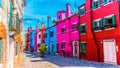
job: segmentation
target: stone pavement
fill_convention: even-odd
[[[58,56],[53,56],[47,55],[46,54],[44,58],[40,58],[39,53],[34,53],[32,54],[28,52],[25,52],[24,58],[22,62],[19,67],[20,68],[120,68],[120,66],[116,65],[112,65],[99,62],[98,64],[98,62],[94,62],[81,59],[70,58],[66,58]]]

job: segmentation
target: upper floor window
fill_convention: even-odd
[[[83,8],[82,6],[79,10],[79,15],[82,15],[86,13],[86,9],[84,5]]]
[[[65,46],[65,42],[62,42],[62,48],[64,51]]]
[[[72,31],[77,31],[78,29],[78,24],[76,23],[72,25]]]
[[[39,38],[41,38],[41,35],[39,33]]]
[[[110,15],[112,16],[105,17],[104,20],[104,28],[106,29],[111,28],[116,26],[115,15]]]
[[[80,54],[85,55],[86,53],[86,43],[81,43],[80,46]]]
[[[103,0],[103,4],[106,4],[113,1],[114,0]]]
[[[3,62],[3,42],[1,38],[0,41],[0,62]]]
[[[53,37],[54,36],[54,32],[52,30],[50,33],[50,37]]]
[[[66,30],[66,27],[62,27],[61,29],[61,33],[64,34],[65,34]]]
[[[47,38],[47,33],[45,33],[45,38]]]
[[[100,0],[93,0],[92,5],[92,9],[98,9],[96,8],[100,7]]]
[[[81,24],[80,27],[80,32],[82,33],[86,33],[86,24]]]
[[[101,18],[100,20],[94,21],[92,24],[92,26],[94,31],[101,30],[102,28],[103,22],[102,24],[103,20]]]

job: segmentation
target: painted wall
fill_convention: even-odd
[[[86,55],[81,55],[81,58],[88,59],[86,60],[98,61],[98,57],[100,62],[101,61],[103,62],[104,60],[103,45],[102,41],[106,39],[114,39],[116,40],[116,44],[119,48],[120,44],[119,46],[120,42],[119,44],[120,38],[119,40],[120,35],[119,30],[120,27],[118,26],[120,25],[119,22],[118,2],[117,4],[116,0],[113,0],[113,2],[109,4],[105,5],[101,5],[101,7],[95,10],[90,11],[88,11],[92,9],[91,6],[92,8],[91,4],[93,3],[89,2],[92,0],[86,0],[86,3],[85,4],[87,13],[84,15],[80,17],[80,24],[86,23],[87,30],[86,34],[84,34],[80,35],[81,42],[85,42],[87,43],[86,48]],[[91,26],[93,21],[97,19],[106,17],[107,16],[112,15],[113,13],[116,17],[116,25],[117,25],[115,29],[105,30],[104,30],[97,32],[92,32],[91,28],[92,30],[92,27]],[[120,57],[119,50],[117,53],[117,63],[120,64],[120,60],[118,58]],[[110,34],[113,33],[112,35]],[[99,54],[98,52],[99,50]]]

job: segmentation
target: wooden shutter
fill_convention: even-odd
[[[104,25],[108,24],[107,23],[107,18],[104,18]]]
[[[95,26],[95,20],[92,24],[93,29]]]
[[[115,25],[115,21],[116,23],[115,19],[115,15],[113,15],[112,18],[112,25]]]
[[[102,0],[98,0],[98,7],[100,7],[101,6],[101,2],[100,1]]]
[[[94,2],[92,2],[92,9],[95,9]]]
[[[100,19],[99,24],[101,28],[102,26],[102,19]]]
[[[84,26],[85,32],[86,30],[86,23]]]

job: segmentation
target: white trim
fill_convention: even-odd
[[[86,6],[82,6],[78,9],[84,9],[85,7]]]
[[[93,31],[96,32],[101,32],[103,30],[96,30],[98,31]]]
[[[86,43],[86,41],[82,41],[79,43]]]
[[[115,29],[115,27],[111,28],[105,29],[106,31],[109,30]]]
[[[80,26],[86,25],[86,23],[82,23],[84,24],[80,24]]]
[[[106,39],[102,41],[104,42],[108,41],[112,41],[116,42],[116,40],[114,39]]]
[[[95,20],[92,21],[94,22],[95,21],[99,21],[103,18],[99,18]]]
[[[87,33],[80,33],[81,35],[85,35]]]
[[[113,16],[114,15],[116,14],[112,14],[104,17],[105,18],[109,18]]]
[[[73,25],[78,23],[79,22],[75,22],[73,23],[71,24]]]
[[[100,5],[98,8],[92,10],[94,11],[100,8]]]
[[[113,1],[109,2],[108,3],[103,5],[104,6],[106,6],[112,3]]]

